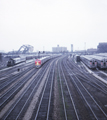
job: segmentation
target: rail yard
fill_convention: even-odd
[[[82,62],[75,62],[74,58],[72,56],[68,55],[63,55],[61,56],[53,57],[40,66],[39,68],[35,66],[35,60],[33,59],[32,61],[28,62],[27,61],[10,67],[4,67],[6,68],[0,70],[0,120],[107,120],[107,69],[101,70],[100,69],[96,67],[95,69],[90,69]]]

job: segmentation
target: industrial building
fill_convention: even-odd
[[[67,47],[59,47],[59,45],[56,46],[58,47],[52,47],[52,52],[67,52]]]
[[[87,49],[87,53],[92,54],[93,54],[97,53],[97,49],[93,48],[89,48],[91,49]]]
[[[97,52],[102,53],[107,52],[107,42],[103,42],[105,43],[99,43],[99,45],[97,47]]]

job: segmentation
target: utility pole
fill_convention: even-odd
[[[85,41],[84,45],[85,55],[86,53],[86,43]]]

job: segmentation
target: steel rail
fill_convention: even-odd
[[[36,72],[32,72],[34,73],[30,74],[28,78],[24,81],[22,81],[21,85],[18,86],[16,90],[14,85],[14,87],[15,91],[12,91],[12,92],[4,101],[0,103],[0,106],[2,106],[13,94],[25,84],[26,84],[27,81],[30,77],[31,79],[31,76]],[[27,76],[26,75],[26,77],[27,77]],[[19,83],[20,83],[20,82],[19,81]],[[17,85],[18,85],[18,84],[17,83]]]
[[[23,76],[21,75],[24,75],[28,72],[30,72],[28,71],[33,69],[27,69],[26,71],[22,72],[23,73],[16,75],[18,76],[13,76],[13,80],[12,78],[8,78],[8,83],[6,80],[7,84],[5,83],[2,84],[1,87],[0,91],[3,91],[4,88],[6,87],[6,88],[11,84],[21,77]],[[1,99],[1,95],[0,97]],[[12,80],[11,81],[11,79],[12,79]]]
[[[80,70],[78,68],[75,64],[75,62],[73,65],[78,71],[80,73],[83,73],[84,76],[89,80],[91,81],[98,86],[106,93],[106,90],[105,91],[104,86],[106,87],[107,89],[107,87],[104,83],[100,81],[95,77],[93,76],[89,73],[88,75],[86,74],[85,74]],[[91,80],[94,79],[96,80],[96,82]],[[102,84],[103,86],[101,86]],[[97,82],[98,82],[98,83],[97,84]],[[99,85],[99,83],[100,83],[100,84]],[[98,87],[98,89],[99,89],[99,88]],[[82,74],[81,74],[81,75],[82,75]]]
[[[20,115],[21,115],[22,112],[27,103],[35,90],[39,84],[44,75],[48,68],[48,65],[43,72],[37,83],[33,89],[31,93],[26,101],[23,106],[21,110],[18,114],[15,120],[18,120]],[[35,80],[37,78],[36,76]],[[41,75],[41,72],[40,73]]]
[[[27,91],[30,88],[34,81],[35,81],[35,79],[38,77],[36,76],[36,78],[34,79],[33,80],[27,88],[22,94],[19,99],[17,100],[17,102],[12,106],[12,108],[9,110],[8,114],[5,115],[4,120],[8,118],[9,114],[13,111],[14,108],[16,107],[17,104],[18,104],[18,102],[21,100],[24,95]],[[35,89],[38,85],[40,83],[40,81],[44,74],[45,74],[45,70],[39,80],[37,81],[37,84],[35,85]],[[29,96],[27,100],[29,99]],[[41,74],[40,72],[39,74]],[[23,104],[26,105],[26,104]],[[22,108],[23,109],[24,107]],[[25,103],[27,103],[25,102]],[[32,76],[32,75],[31,75]],[[31,92],[32,93],[32,92]]]
[[[79,69],[79,67],[74,63],[75,64],[72,63],[75,68],[76,68],[78,73],[79,73],[80,76],[85,77],[85,79],[87,79],[94,83],[96,86],[94,87],[98,86],[98,88],[96,88],[106,94],[107,94],[107,91],[103,88],[104,86],[102,88],[101,84],[99,84],[94,81],[92,81],[92,79],[96,79],[98,81],[96,78],[91,75],[89,74],[91,73],[86,74],[88,73],[85,73]],[[70,64],[69,62],[68,64]],[[70,66],[69,67],[70,69]],[[86,82],[87,82],[87,81],[86,80]],[[100,81],[100,83],[101,83],[101,82]],[[103,84],[102,83],[102,85],[103,85]],[[93,86],[94,86],[94,85],[93,84]],[[102,90],[103,90],[104,91],[102,91]]]
[[[55,66],[54,64],[53,73],[52,79],[50,92],[49,99],[48,109],[47,114],[47,120],[49,119],[49,113],[51,101],[52,94],[52,90],[54,78],[55,70]],[[55,63],[55,60],[54,61]]]
[[[90,97],[101,111],[105,117],[107,117],[106,113],[102,109],[98,104],[92,96],[80,81],[80,80],[74,75],[76,77],[76,80],[74,80],[72,76],[70,76],[73,79],[73,81],[83,97],[84,98],[86,97],[83,95],[83,93],[81,92],[80,87],[78,87],[77,83],[76,83],[76,80],[78,80],[78,82],[81,84],[81,86],[83,87],[87,94],[90,96]],[[84,99],[86,101],[90,107],[93,113],[93,114],[95,116],[96,119],[98,119],[91,107],[89,104],[86,99]],[[69,68],[68,66],[67,68],[65,67],[69,74],[70,74],[70,72],[72,72],[74,74]],[[70,70],[68,71],[68,69]],[[67,66],[67,64],[66,65]],[[69,72],[69,71],[71,71]]]
[[[89,104],[84,96],[79,88],[75,82],[75,81],[72,76],[70,76],[73,81],[75,85],[79,91],[86,103],[90,109],[92,113],[96,119],[97,120],[98,120],[97,117]],[[70,74],[68,70],[70,68],[66,68],[65,66],[65,68],[69,74],[70,75]]]
[[[58,70],[60,82],[61,90],[62,99],[63,103],[64,111],[65,116],[65,120],[67,120],[67,114],[65,104],[65,100],[63,90],[61,81],[61,77],[59,69],[59,65],[58,67]]]
[[[82,75],[77,75],[77,78],[80,79],[83,81],[89,84],[90,86],[92,86],[103,93],[102,93],[107,94],[107,91],[100,86],[97,86],[95,83],[92,84],[92,83],[90,83],[90,81],[89,81],[92,78],[88,79],[85,76]],[[87,79],[87,80],[86,80]],[[88,81],[87,80],[88,80]],[[95,85],[94,85],[95,84]]]
[[[103,113],[106,118],[107,116],[106,114],[100,106],[93,97],[90,93],[81,82],[76,76],[74,77],[76,77],[78,81],[82,86],[92,99],[102,112]]]
[[[62,67],[61,65],[61,70],[63,74],[64,80],[66,84],[70,98],[73,105],[74,110],[76,115],[77,120],[80,120],[79,116],[77,112],[75,104],[72,96],[70,90],[66,79],[63,71]]]
[[[40,101],[38,107],[35,118],[35,120],[37,120],[40,109],[43,99],[47,85],[47,84],[49,81],[49,77],[51,73],[51,70],[50,70],[47,77],[46,82],[44,86],[43,90]],[[49,105],[49,100],[48,102],[48,107]],[[52,69],[52,65],[51,68],[48,69]],[[48,85],[48,87],[49,87],[49,86]],[[47,117],[47,116],[46,115],[46,117]]]
[[[0,98],[2,98],[6,96],[6,93],[8,96],[9,92],[13,91],[12,92],[14,91],[11,89],[15,89],[15,88],[19,83],[20,85],[20,83],[23,79],[18,78],[21,79],[16,83],[9,89],[4,93],[0,96]],[[31,74],[30,72],[29,75]],[[26,78],[25,76],[24,78]],[[31,70],[31,72],[32,72],[32,71]],[[7,88],[8,88],[8,87],[7,86]],[[0,102],[0,104],[1,104],[1,103]]]
[[[6,70],[0,72],[0,78],[2,75],[2,77],[12,73],[12,72],[17,71],[18,68],[22,69],[23,67],[24,69],[30,67],[28,66],[33,67],[34,66],[33,63],[28,64],[30,63],[25,63],[27,64],[23,64],[18,66],[11,67],[10,69],[6,69]]]

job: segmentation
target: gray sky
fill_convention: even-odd
[[[52,47],[56,47],[57,45],[65,47],[69,50],[70,50],[70,45],[73,44],[74,46],[74,50],[83,50],[85,47],[85,42],[86,44],[86,48],[97,48],[98,43],[101,42],[107,42],[107,0],[0,0],[0,50],[9,51],[13,50],[17,50],[24,44],[29,44],[33,46],[34,46],[34,51],[40,50],[41,51],[43,50],[43,46],[46,51],[52,51]]]

